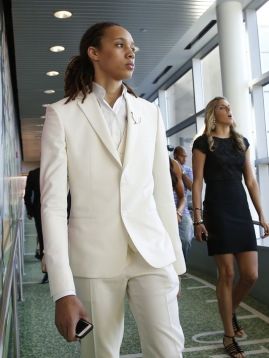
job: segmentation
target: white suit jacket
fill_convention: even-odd
[[[128,243],[128,235],[139,252],[152,267],[159,268],[174,263],[177,273],[181,274],[185,272],[185,265],[180,242],[171,182],[164,126],[159,109],[155,105],[126,93],[127,109],[127,135],[124,162],[122,163],[113,142],[95,95],[91,92],[82,104],[82,96],[66,104],[64,99],[48,106],[42,137],[41,164],[41,201],[42,221],[46,261],[49,276],[51,292],[54,296],[64,291],[75,290],[73,276],[93,278],[112,277],[121,273],[126,263]],[[67,227],[67,197],[68,187],[71,193],[71,213]]]

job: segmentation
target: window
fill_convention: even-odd
[[[181,122],[189,117],[194,114],[194,104],[193,83],[192,70],[189,70],[186,74],[182,76],[179,80],[168,89],[167,89],[165,94],[167,106],[167,111],[168,129],[172,127]]]
[[[257,19],[258,29],[259,39],[260,49],[261,67],[262,73],[269,71],[269,1],[267,1],[261,8],[257,10]]]
[[[213,98],[217,96],[223,96],[221,75],[220,62],[219,47],[217,47],[206,55],[202,60],[202,76],[204,95],[204,106],[206,106],[209,101]]]
[[[158,97],[152,102],[156,105],[159,106],[159,98]]]
[[[266,124],[266,129],[267,147],[267,157],[269,154],[269,84],[267,84],[267,85],[263,87],[264,104],[265,122],[266,120],[265,126]]]

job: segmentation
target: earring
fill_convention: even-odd
[[[215,130],[216,126],[216,122],[215,117],[212,122],[212,130]]]

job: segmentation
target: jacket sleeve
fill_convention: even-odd
[[[73,277],[69,263],[68,246],[67,213],[67,158],[65,132],[63,124],[60,117],[52,107],[48,107],[42,135],[41,146],[41,156],[40,179],[42,227],[43,231],[46,263],[48,271],[50,284],[51,293],[55,297],[61,296],[62,292],[75,291]]]
[[[27,177],[25,190],[24,199],[25,204],[27,213],[28,215],[33,216],[33,200],[32,202],[33,189],[32,176],[32,172],[30,171]]]
[[[158,123],[153,170],[154,182],[154,195],[157,208],[160,217],[166,230],[168,233],[172,242],[176,257],[176,260],[174,264],[175,269],[178,274],[183,274],[186,270],[185,261],[184,259],[180,240],[176,215],[176,211],[173,194],[169,166],[169,160],[167,148],[167,142],[163,120],[159,109],[157,106],[158,116]]]

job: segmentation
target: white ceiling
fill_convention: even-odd
[[[183,65],[198,48],[194,47],[190,52],[183,49],[215,16],[214,6],[207,10],[215,0],[134,0],[12,0],[12,8],[14,32],[16,64],[20,116],[22,125],[22,132],[24,161],[38,161],[40,156],[40,138],[43,120],[39,117],[44,116],[45,110],[42,104],[55,102],[63,97],[63,80],[65,68],[71,57],[77,54],[80,39],[85,30],[93,24],[102,21],[111,21],[119,23],[130,31],[137,45],[140,49],[136,58],[136,67],[134,77],[129,83],[138,94],[145,93],[145,99],[151,96],[160,86],[166,80]],[[64,9],[72,11],[73,17],[63,20],[57,19],[52,15],[55,11]],[[158,82],[154,86],[151,82],[169,65],[173,65],[172,69]],[[53,53],[48,50],[52,45],[63,45],[67,51],[60,53]],[[46,72],[50,70],[60,71],[60,75],[56,77],[47,77]],[[48,95],[42,92],[47,89],[55,89],[55,94]],[[207,42],[210,33],[201,41],[200,45]]]

